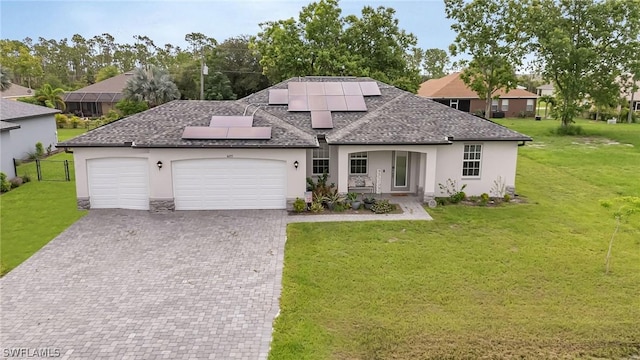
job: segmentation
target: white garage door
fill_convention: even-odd
[[[284,161],[249,159],[199,159],[191,160],[177,161],[173,163],[173,181],[175,206],[177,210],[210,210],[233,209],[284,209],[286,205],[286,165]]]
[[[88,160],[88,178],[90,201],[91,208],[116,208],[145,210],[149,210],[149,186],[148,163],[147,159],[133,158],[104,158]]]

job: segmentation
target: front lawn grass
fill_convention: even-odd
[[[3,275],[20,264],[85,214],[87,212],[77,210],[75,188],[75,182],[57,181],[46,181],[38,182],[35,173],[35,162],[18,166],[18,175],[29,173],[32,181],[23,185],[4,194],[0,198],[0,275]],[[71,158],[71,154],[60,153],[48,158],[58,161]],[[73,175],[73,166],[70,164],[70,170]],[[60,169],[53,170],[63,171],[59,162]]]
[[[493,208],[450,206],[428,209],[435,220],[430,222],[303,223],[288,225],[280,316],[276,321],[270,359],[423,359],[530,358],[535,359],[572,358],[619,358],[640,353],[640,221],[624,224],[614,242],[612,273],[604,274],[604,259],[615,222],[597,200],[623,195],[640,195],[640,125],[611,125],[580,122],[589,135],[585,137],[555,137],[549,133],[559,122],[506,119],[499,122],[532,136],[536,142],[520,148],[516,189],[528,202]],[[605,138],[622,144],[606,143]]]
[[[88,130],[85,128],[58,128],[57,131],[58,142],[66,141],[67,140],[75,137],[85,133]]]

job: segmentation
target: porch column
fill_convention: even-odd
[[[349,170],[348,157],[349,155],[348,148],[344,146],[338,146],[338,154],[337,165],[338,163],[337,181],[338,193],[348,193],[348,178]]]
[[[434,149],[426,153],[425,179],[424,200],[429,200],[434,198],[436,193],[436,171],[437,155],[437,151],[438,150]]]

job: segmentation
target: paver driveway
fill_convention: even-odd
[[[257,359],[266,358],[270,343],[272,322],[278,311],[282,269],[282,261],[286,231],[286,213],[282,211],[243,211],[179,212],[163,214],[121,210],[94,210],[25,262],[0,280],[1,313],[0,336],[1,357],[7,356],[7,351],[45,351],[72,359],[181,359]]]

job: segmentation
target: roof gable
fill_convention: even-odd
[[[93,84],[83,88],[70,92],[71,93],[121,93],[125,87],[128,80],[133,76],[133,72],[127,72],[115,76]]]
[[[32,96],[34,95],[34,91],[32,89],[16,84],[11,84],[11,86],[7,89],[1,92],[1,94],[2,98],[19,97],[23,97]]]
[[[472,99],[478,99],[479,97],[476,92],[475,92],[468,87],[460,77],[461,73],[459,72],[455,72],[442,78],[428,80],[422,83],[418,91],[418,95],[428,98],[449,98]],[[494,92],[493,96],[497,96],[501,98],[537,98],[537,95],[523,89],[513,89],[507,92],[501,89]]]

